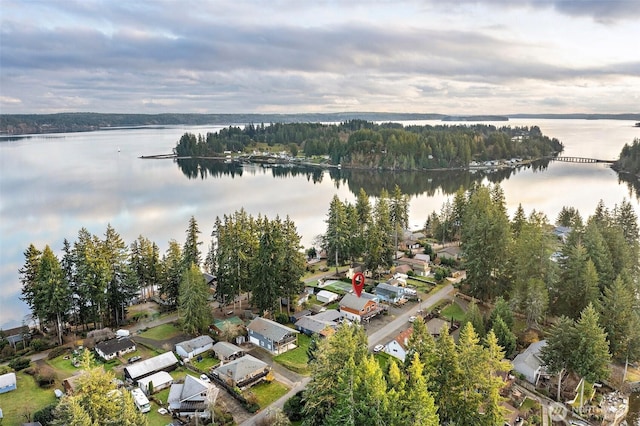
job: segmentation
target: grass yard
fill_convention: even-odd
[[[163,340],[170,339],[182,333],[183,332],[174,325],[175,324],[168,323],[150,329],[140,334],[141,337],[147,338],[153,340]]]
[[[251,393],[256,397],[258,405],[262,408],[266,407],[287,393],[290,388],[275,380],[270,383],[262,382],[252,387],[247,391],[245,392],[245,396]]]
[[[17,383],[17,389],[0,395],[0,406],[3,411],[4,418],[2,422],[2,426],[18,426],[27,421],[24,413],[30,413],[31,417],[36,412],[57,400],[54,394],[54,389],[61,388],[59,382],[47,389],[40,388],[32,377],[21,371],[16,373]]]
[[[55,358],[51,360],[46,360],[46,363],[53,368],[56,372],[59,379],[63,380],[77,373],[79,369],[73,366],[72,361],[73,355],[66,354]],[[64,359],[65,356],[69,357],[69,359]]]
[[[452,302],[441,311],[441,315],[448,319],[452,318],[456,321],[461,321],[464,319],[465,313],[458,303]]]
[[[199,363],[196,358],[191,360],[191,365],[192,365],[201,371],[205,372],[209,372],[210,369],[220,363],[219,359],[209,356],[205,355]]]
[[[308,364],[307,350],[308,350],[311,338],[308,336],[302,333],[298,335],[298,347],[294,349],[273,357],[274,360],[288,369],[302,375],[310,375],[310,370]]]
[[[162,415],[156,411],[160,408],[155,402],[151,402],[151,409],[146,415],[148,423],[148,426],[164,426],[171,422],[172,419],[171,414]]]

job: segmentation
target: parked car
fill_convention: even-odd
[[[127,360],[129,364],[133,363],[137,361],[141,360],[141,356],[135,356],[128,358],[128,360]]]
[[[210,378],[205,374],[201,374],[200,377],[200,378],[203,382],[208,383],[210,382]]]
[[[416,316],[410,316],[408,321],[411,323],[412,323],[416,320]]]
[[[376,345],[373,349],[373,352],[376,353],[380,352],[385,347],[381,344]]]

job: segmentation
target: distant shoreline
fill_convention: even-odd
[[[263,114],[136,114],[82,113],[36,114],[0,114],[0,137],[8,137],[22,135],[67,133],[147,127],[185,126],[242,125],[252,123],[339,122],[356,119],[378,122],[388,122],[430,120],[439,120],[446,124],[453,121],[463,122],[508,121],[512,119],[573,119],[596,120],[606,119],[640,121],[640,113],[606,114],[585,114],[581,113],[561,114],[502,114],[498,115],[476,114],[401,113],[361,112],[343,112],[339,113]]]

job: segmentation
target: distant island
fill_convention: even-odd
[[[537,126],[499,127],[486,124],[404,125],[397,123],[378,123],[362,120],[350,120],[339,124],[299,123],[261,125],[230,126],[214,133],[201,134],[185,133],[177,143],[174,152],[177,159],[241,161],[267,163],[294,163],[302,158],[323,158],[328,164],[345,168],[385,170],[424,170],[484,167],[498,168],[505,164],[516,165],[522,162],[555,156],[564,149],[559,140],[545,136]]]
[[[154,114],[127,114],[78,112],[74,113],[40,114],[0,114],[0,135],[16,135],[54,133],[81,132],[110,129],[132,128],[145,126],[212,125],[246,124],[250,123],[339,122],[356,119],[378,122],[390,122],[424,120],[463,121],[506,121],[513,118],[575,119],[603,119],[640,120],[640,114],[635,113],[621,114],[524,114],[492,115],[458,115],[431,113],[348,112],[330,113],[270,114],[237,113],[227,114],[182,114],[176,113]]]

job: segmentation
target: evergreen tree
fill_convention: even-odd
[[[193,263],[190,268],[183,275],[179,293],[179,310],[181,327],[187,334],[196,335],[205,332],[211,321],[211,313],[208,302],[209,291],[203,276],[198,267]]]
[[[180,285],[184,273],[182,265],[182,254],[180,246],[178,242],[174,240],[169,240],[168,247],[162,261],[163,278],[161,282],[160,291],[165,296],[167,301],[173,306],[177,306],[180,292]]]
[[[186,232],[187,236],[182,250],[183,260],[183,267],[186,269],[190,268],[192,263],[193,264],[200,268],[201,260],[201,255],[199,247],[202,242],[197,240],[200,233],[197,222],[193,216],[189,219],[189,224]]]
[[[488,329],[492,328],[495,321],[497,317],[501,317],[506,326],[511,330],[514,325],[514,318],[512,313],[511,308],[506,300],[500,295],[496,300],[488,321],[487,326]]]
[[[576,334],[574,321],[570,318],[562,315],[553,326],[546,340],[546,344],[541,350],[541,358],[546,366],[548,372],[552,374],[557,374],[558,378],[558,383],[556,400],[560,402],[560,396],[562,377],[565,372],[573,369],[573,355],[575,350]]]
[[[495,337],[497,338],[497,342],[504,350],[504,352],[507,357],[511,357],[515,353],[517,340],[515,335],[508,326],[502,319],[502,317],[498,315],[493,321],[491,330],[495,333]]]
[[[581,313],[579,320],[575,323],[575,334],[578,338],[574,347],[572,362],[574,371],[580,376],[591,383],[599,382],[609,377],[609,365],[611,361],[611,356],[609,352],[609,344],[605,330],[599,324],[599,316],[593,305],[589,304]]]
[[[622,277],[618,277],[611,285],[605,288],[600,305],[600,322],[607,334],[611,354],[618,359],[625,359],[628,353],[629,344],[635,337],[640,338],[640,329],[636,328],[638,324],[634,320],[636,305],[635,299],[632,287],[625,282]]]
[[[461,328],[463,328],[467,323],[471,323],[475,332],[480,336],[484,335],[485,331],[485,323],[484,318],[475,300],[473,300],[469,303],[467,311],[461,323]]]
[[[439,425],[439,418],[433,396],[427,391],[427,382],[423,373],[423,367],[418,353],[414,353],[413,358],[407,370],[407,377],[406,398],[404,406],[404,414],[405,424],[429,426],[435,426]]]
[[[418,316],[412,325],[413,330],[408,339],[406,347],[405,365],[407,369],[413,361],[413,355],[416,354],[420,357],[421,364],[427,381],[431,379],[434,374],[434,367],[436,360],[435,341],[432,335],[430,334],[422,317]]]
[[[325,234],[325,249],[327,250],[328,262],[332,262],[336,268],[336,273],[338,273],[338,267],[346,258],[348,251],[349,244],[348,237],[348,224],[345,204],[340,201],[337,195],[334,195],[329,208],[328,216],[326,221],[327,225],[327,230]]]
[[[41,306],[41,310],[38,314],[38,316],[54,322],[58,337],[58,344],[62,345],[63,322],[67,313],[71,306],[71,291],[64,277],[59,261],[48,245],[47,245],[43,251],[40,259],[37,280],[40,293],[39,297]]]
[[[34,244],[30,244],[24,253],[25,261],[24,265],[19,269],[20,279],[22,286],[21,295],[20,299],[24,301],[29,307],[36,318],[41,322],[44,318],[38,317],[38,312],[42,312],[39,301],[39,296],[40,292],[38,278],[39,265],[42,252],[36,248]]]

